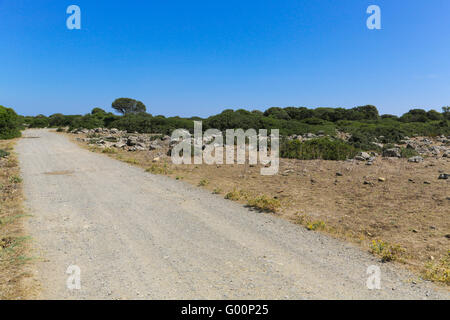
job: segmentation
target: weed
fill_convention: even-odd
[[[419,155],[419,154],[416,150],[409,148],[401,148],[400,153],[402,158],[410,158]]]
[[[116,154],[117,152],[117,150],[113,148],[106,148],[102,150],[102,153],[111,154]]]
[[[434,263],[430,263],[425,266],[424,278],[428,280],[439,282],[449,285],[450,283],[450,249],[440,260]]]
[[[323,230],[327,227],[326,226],[325,222],[318,220],[320,221],[315,221],[308,224],[307,224],[306,228],[309,230],[315,231],[318,230]]]
[[[12,176],[9,179],[10,182],[13,183],[21,183],[23,181],[22,178],[16,175]]]
[[[380,257],[381,257],[382,262],[388,262],[392,261],[397,260],[399,259],[401,254],[406,250],[399,245],[392,245],[385,242],[381,240],[373,240],[370,246],[371,252],[371,253]]]
[[[246,199],[248,196],[247,192],[240,190],[234,189],[233,191],[229,192],[225,195],[225,199],[237,201],[242,199]]]
[[[172,173],[172,171],[171,171],[166,163],[165,162],[163,166],[161,166],[156,164],[152,164],[150,167],[146,169],[146,172],[149,172],[153,174],[158,174],[167,175]]]
[[[11,154],[7,151],[2,149],[0,149],[0,158],[4,158],[10,155]]]
[[[205,186],[209,184],[209,181],[206,179],[201,179],[198,185],[199,186]]]
[[[139,164],[139,161],[137,159],[133,158],[128,158],[123,160],[126,161],[124,162],[135,165]]]
[[[216,189],[215,187],[212,193],[214,194],[218,194],[222,193],[222,190],[220,188],[216,187]]]
[[[281,206],[280,200],[272,198],[266,195],[262,195],[260,196],[256,196],[258,197],[248,199],[248,206],[255,208],[261,211],[270,212],[276,212]]]

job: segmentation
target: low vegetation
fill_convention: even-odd
[[[16,157],[12,150],[14,141],[10,141],[0,140],[0,179],[0,271],[0,299],[23,299],[29,297],[31,291],[27,281],[31,276],[27,264],[30,260],[28,253],[29,238],[24,233],[22,223],[23,218],[26,216],[21,205],[22,201],[22,189],[21,184],[22,180],[19,175],[19,169]]]
[[[380,257],[382,262],[388,262],[398,260],[402,257],[401,256],[405,251],[406,250],[399,245],[393,245],[385,242],[381,240],[373,240],[370,247],[371,253],[375,255]]]
[[[439,261],[435,262],[431,262],[426,265],[426,269],[424,273],[424,278],[432,281],[444,283],[450,286],[450,249]]]
[[[20,137],[21,133],[22,125],[21,120],[14,110],[0,105],[0,139],[10,139]]]
[[[341,140],[334,140],[327,138],[320,138],[303,142],[296,140],[287,140],[282,142],[280,150],[280,156],[284,158],[294,158],[304,160],[322,159],[325,160],[343,160],[353,158],[358,153],[358,149],[347,143]]]
[[[207,118],[193,117],[189,118],[156,116],[146,112],[146,107],[141,102],[127,98],[120,98],[113,102],[112,107],[124,115],[119,116],[99,108],[95,108],[87,115],[64,115],[59,113],[48,116],[40,115],[33,117],[19,117],[22,125],[33,128],[52,127],[56,128],[67,127],[71,129],[82,128],[90,129],[99,127],[114,128],[131,132],[145,133],[170,134],[174,129],[183,128],[193,132],[193,120],[203,120],[203,130],[214,128],[223,131],[227,129],[241,128],[245,130],[250,129],[279,129],[281,135],[285,136],[311,133],[328,135],[332,137],[336,135],[336,130],[351,134],[348,144],[355,149],[364,150],[372,150],[377,149],[372,142],[389,143],[397,143],[406,136],[420,135],[425,136],[450,135],[450,107],[442,107],[442,113],[433,110],[427,111],[420,109],[413,109],[399,117],[391,115],[379,115],[377,108],[371,105],[361,106],[349,109],[339,108],[319,108],[311,109],[303,107],[270,108],[262,112],[257,110],[249,111],[241,109],[235,110],[227,109],[220,113]],[[342,144],[325,141],[320,141],[323,145],[316,146],[302,145],[305,151],[299,152],[299,156],[307,159],[318,156],[314,150],[319,149],[324,156],[332,160],[344,157],[346,153],[354,153],[353,149]],[[287,145],[287,157],[293,157],[297,154],[292,149],[296,144],[291,146]],[[332,147],[331,153],[323,152],[323,147]]]
[[[247,200],[247,202],[248,206],[264,212],[270,212],[274,213],[278,211],[280,209],[281,205],[280,201],[277,199],[272,198],[266,195],[259,195],[261,196],[252,197]]]

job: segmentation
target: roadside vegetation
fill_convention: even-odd
[[[30,260],[28,249],[29,243],[29,239],[24,232],[22,222],[25,215],[22,205],[22,180],[19,174],[19,169],[17,160],[12,148],[16,140],[0,140],[0,248],[0,299],[24,299],[30,297],[30,288],[29,283],[32,275],[28,268],[28,263]]]
[[[20,137],[21,133],[23,119],[20,118],[13,109],[4,107],[0,105],[0,139],[10,139]]]
[[[281,145],[282,155],[289,158],[340,160],[362,150],[382,151],[375,143],[389,144],[398,143],[407,136],[411,137],[415,135],[426,136],[450,135],[450,107],[443,107],[441,113],[434,110],[413,109],[399,117],[392,115],[380,115],[376,107],[371,105],[361,106],[349,109],[341,108],[322,108],[288,107],[284,108],[274,107],[268,109],[263,112],[256,110],[251,111],[240,109],[236,110],[228,109],[220,113],[207,118],[193,117],[188,118],[156,116],[146,112],[146,107],[142,102],[128,98],[118,98],[112,104],[112,108],[123,115],[117,115],[97,107],[88,114],[82,115],[65,115],[58,113],[48,116],[40,115],[32,117],[28,116],[18,118],[21,125],[32,128],[41,128],[45,127],[74,129],[115,128],[129,132],[148,133],[170,135],[173,130],[183,128],[193,132],[193,120],[203,120],[203,130],[214,128],[223,131],[227,129],[241,128],[245,130],[252,128],[257,130],[262,129],[279,129],[282,136],[302,135],[309,133],[329,137],[312,142],[284,141]],[[333,140],[337,132],[343,132],[349,134],[349,140]]]

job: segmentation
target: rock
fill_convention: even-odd
[[[340,172],[336,172],[336,176],[342,176],[344,175]]]
[[[156,162],[160,161],[160,157],[157,157],[153,158],[152,162]]]
[[[369,160],[371,157],[371,155],[366,152],[361,152],[357,155],[360,157],[364,159],[365,160]]]
[[[414,157],[410,157],[408,160],[408,162],[419,163],[424,161],[423,157],[419,156],[412,156]]]
[[[400,158],[401,156],[400,149],[398,148],[390,148],[392,149],[387,149],[383,151],[383,157],[395,157]]]
[[[124,148],[127,144],[123,142],[117,142],[115,143],[111,146],[118,148]]]
[[[126,143],[129,146],[135,146],[138,141],[137,142],[137,137],[135,136],[129,136]]]
[[[156,143],[151,143],[149,147],[149,150],[154,150],[161,149],[162,147]]]
[[[447,180],[449,178],[450,174],[443,173],[439,175],[438,179],[445,180]]]
[[[386,178],[380,177],[379,176],[378,181],[383,182],[387,179],[384,179]]]

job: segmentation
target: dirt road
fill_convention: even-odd
[[[24,183],[26,206],[32,216],[27,223],[35,247],[37,277],[43,285],[40,298],[59,299],[183,299],[196,298],[219,299],[247,299],[251,298],[288,299],[332,298],[361,299],[393,298],[398,299],[450,298],[447,293],[435,290],[434,286],[424,283],[412,284],[414,277],[391,264],[381,264],[372,256],[356,248],[269,215],[250,211],[240,205],[184,183],[148,173],[143,170],[83,149],[72,143],[64,136],[44,130],[27,130],[17,146]],[[371,265],[381,266],[381,290],[368,290],[366,269]],[[73,264],[81,269],[81,289],[69,290],[66,284],[68,276],[65,271]]]

